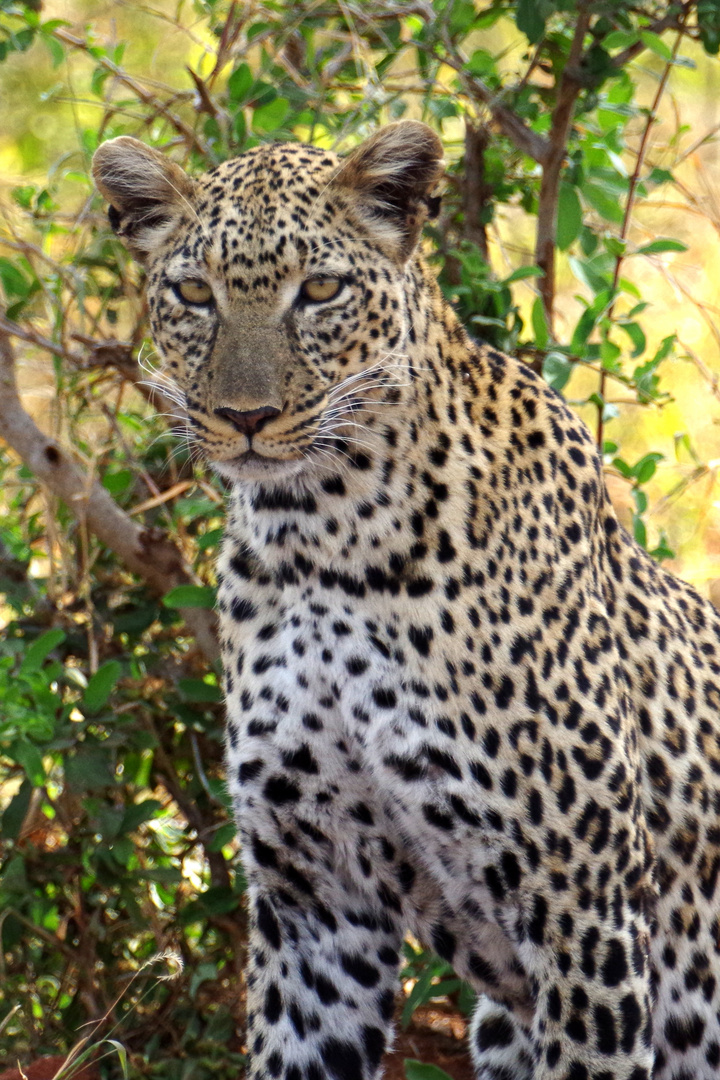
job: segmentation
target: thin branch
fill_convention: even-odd
[[[684,34],[684,27],[680,25],[672,51],[672,55],[665,65],[644,126],[633,172],[629,182],[628,191],[620,233],[620,240],[625,242],[629,230],[637,189],[647,150],[651,131],[654,125],[661,100]],[[600,376],[599,387],[597,438],[597,445],[602,453],[604,437],[604,399],[606,384],[606,373],[603,369]],[[624,256],[620,253],[616,257],[611,290],[611,302],[607,313],[608,319],[612,317],[614,302]]]
[[[157,529],[143,528],[123,511],[99,482],[77,465],[68,452],[40,430],[22,406],[17,389],[14,352],[9,335],[0,329],[0,435],[14,450],[34,475],[55,495],[64,501],[72,514],[112,550],[129,570],[142,578],[156,595],[163,595],[179,584],[194,584],[195,580],[175,545]],[[204,653],[212,660],[218,653],[214,615],[206,609],[182,609],[186,624]]]
[[[544,161],[539,199],[535,256],[536,265],[545,272],[539,283],[539,291],[542,299],[549,330],[552,335],[555,286],[555,256],[557,225],[557,212],[561,171],[565,159],[575,103],[582,88],[580,73],[584,40],[589,27],[590,13],[584,4],[580,9],[569,53],[560,82],[552,115],[547,155]]]
[[[489,262],[488,246],[486,230],[482,220],[483,211],[492,196],[492,187],[486,182],[485,154],[490,141],[490,133],[484,124],[475,125],[467,118],[465,128],[465,164],[462,183],[463,237],[476,244],[485,262]]]
[[[95,367],[102,368],[112,367],[147,400],[161,411],[171,412],[176,408],[173,400],[164,394],[160,386],[148,386],[146,377],[139,369],[133,355],[134,343],[110,339],[95,340],[77,333],[71,337],[87,348],[87,355],[56,342],[32,328],[29,323],[23,326],[0,314],[0,333],[29,343],[67,361],[80,371]]]
[[[205,157],[205,148],[198,139],[194,131],[178,116],[140,83],[107,57],[103,56],[94,58],[97,63],[108,71],[121,83],[129,89],[145,106],[152,106],[182,137],[189,149],[194,150]],[[62,43],[86,52],[91,49],[87,41],[69,32],[61,26],[52,30],[52,36]]]
[[[221,851],[210,850],[206,820],[196,802],[182,785],[179,779],[173,762],[152,719],[148,717],[147,725],[158,742],[154,750],[154,766],[157,777],[176,803],[189,825],[195,832],[208,864],[213,887],[230,887],[230,876],[227,862]]]

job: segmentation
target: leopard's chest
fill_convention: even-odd
[[[433,604],[386,593],[353,595],[351,585],[319,589],[307,583],[279,588],[250,581],[226,580],[221,595],[228,712],[228,761],[231,778],[243,762],[271,762],[257,783],[242,786],[240,815],[251,813],[259,800],[280,796],[275,811],[290,823],[297,817],[300,802],[329,833],[340,837],[357,814],[393,820],[393,828],[421,849],[424,830],[433,834],[432,876],[484,893],[486,867],[497,838],[484,821],[496,821],[501,777],[492,778],[493,762],[482,750],[482,715],[475,671],[462,678],[452,635],[444,643],[426,636]],[[448,805],[454,806],[452,827],[442,832]]]

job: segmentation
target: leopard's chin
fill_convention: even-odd
[[[286,480],[294,479],[306,470],[307,462],[305,458],[280,459],[267,457],[251,450],[226,460],[213,460],[210,464],[217,473],[232,485],[240,483]]]

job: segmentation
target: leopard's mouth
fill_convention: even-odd
[[[282,459],[266,456],[250,449],[229,459],[211,461],[212,468],[231,484],[236,482],[272,480],[295,477],[303,470],[307,463],[305,458],[301,457]]]

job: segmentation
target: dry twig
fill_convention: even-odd
[[[17,391],[14,350],[8,333],[0,327],[0,434],[38,479],[55,495],[62,498],[75,517],[113,551],[127,568],[144,580],[155,594],[163,595],[180,584],[194,584],[195,580],[175,545],[158,530],[145,528],[137,523],[119,507],[101,484],[83,471],[66,450],[43,434],[23,407]],[[214,615],[207,610],[189,608],[182,612],[188,628],[205,654],[212,660],[218,655]]]

